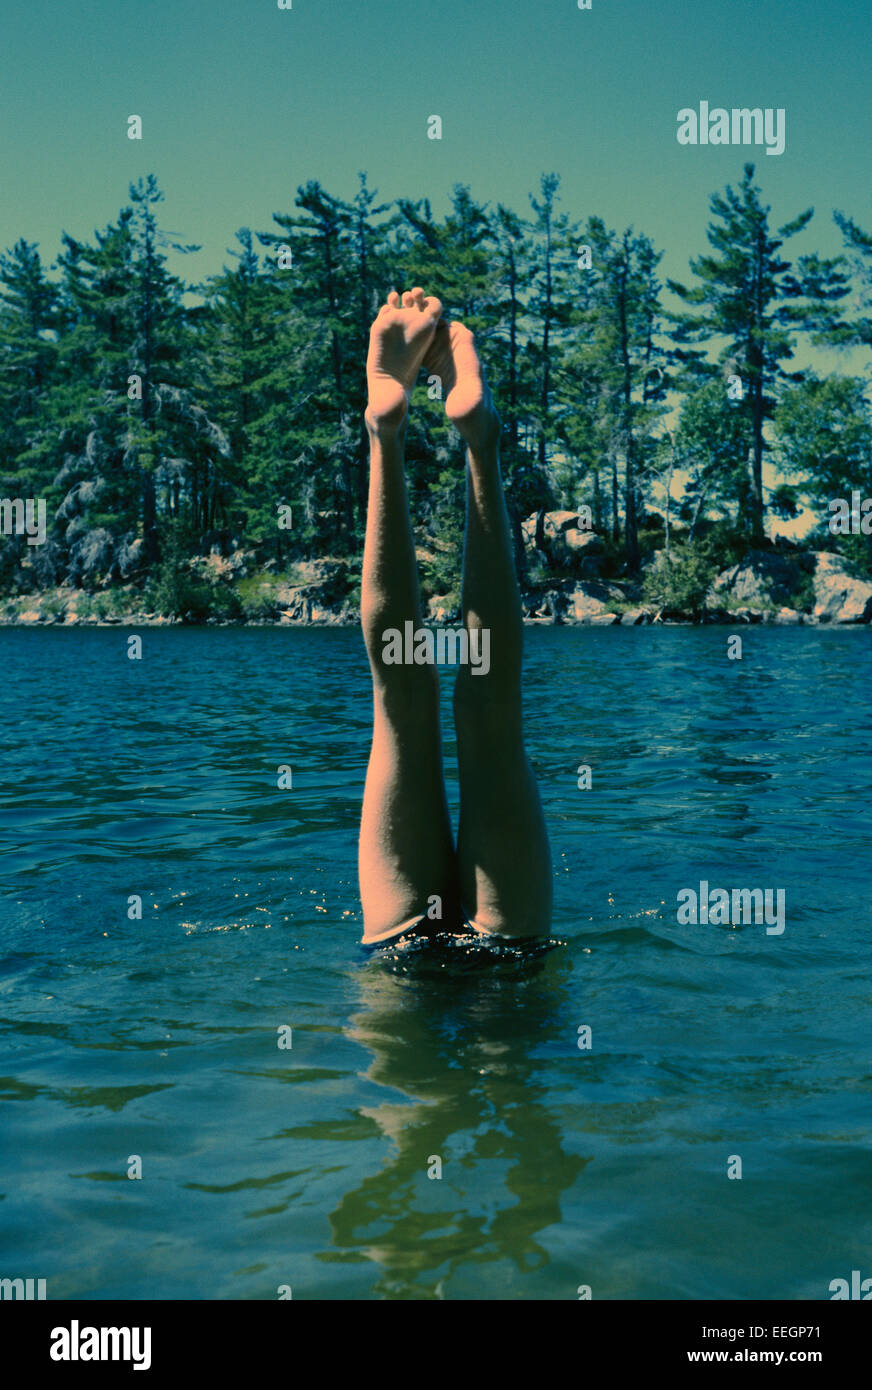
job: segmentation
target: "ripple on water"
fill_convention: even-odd
[[[127,663],[120,630],[0,631],[10,680],[0,683],[0,724],[21,734],[5,743],[0,786],[0,1244],[7,1266],[49,1278],[49,1297],[270,1298],[287,1282],[298,1298],[571,1298],[582,1281],[600,1298],[823,1298],[834,1275],[862,1267],[872,1243],[870,1200],[868,893],[872,759],[870,634],[754,628],[731,670],[721,629],[538,629],[526,632],[526,729],[551,835],[555,872],[554,936],[523,944],[468,935],[395,941],[364,957],[356,876],[357,821],[366,768],[372,707],[359,633],[340,630],[149,630],[143,663]],[[676,891],[700,883],[787,889],[786,933],[678,926]],[[458,814],[450,681],[441,683],[449,805]],[[726,1181],[726,1157],[743,1155],[746,1179]],[[293,790],[277,790],[276,767],[293,766]],[[143,1181],[127,1181],[128,1155],[142,1156]],[[578,764],[593,767],[592,789],[577,788]],[[142,897],[142,918],[128,916],[130,895]],[[427,1177],[433,1155],[442,1160],[441,1182]]]

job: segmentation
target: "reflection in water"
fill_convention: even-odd
[[[9,1268],[49,1277],[49,1298],[270,1298],[287,1282],[297,1298],[571,1298],[582,1280],[601,1298],[823,1298],[834,1275],[862,1266],[869,1250],[868,1091],[862,1069],[870,1037],[868,877],[872,775],[870,630],[747,628],[743,662],[728,662],[723,627],[530,628],[527,632],[527,735],[543,793],[555,862],[555,931],[571,944],[539,956],[394,948],[361,966],[355,852],[371,720],[371,689],[359,632],[352,629],[152,628],[146,681],[118,653],[118,629],[5,628],[0,639],[13,680],[0,687],[0,724],[18,730],[0,766],[0,1029],[0,1250]],[[676,892],[700,883],[785,888],[789,918],[784,935],[676,923]],[[745,1152],[753,1182],[727,1183],[725,1155]],[[451,690],[443,687],[446,764],[452,769]],[[294,766],[293,796],[276,793],[274,767]],[[143,1154],[145,1182],[129,1182],[125,1159]],[[293,1052],[278,1052],[275,1028],[294,1025]],[[594,1051],[576,1050],[578,1024],[593,1026]],[[129,893],[143,893],[143,921],[126,918]],[[579,762],[594,768],[592,791],[577,788]],[[34,778],[34,753],[64,776]],[[445,1160],[441,1181],[426,1178],[430,1155]]]
[[[560,953],[543,946],[522,949],[483,945],[476,938],[446,939],[394,947],[360,971],[361,1010],[351,1019],[350,1034],[373,1054],[367,1078],[404,1096],[364,1111],[392,1142],[392,1151],[380,1173],[371,1173],[345,1194],[330,1217],[336,1247],[375,1261],[383,1271],[372,1292],[385,1297],[442,1297],[446,1280],[459,1268],[509,1259],[522,1272],[546,1264],[548,1256],[536,1237],[561,1218],[560,1197],[581,1173],[587,1160],[564,1152],[559,1124],[546,1105],[542,1049],[573,1034],[560,973]],[[427,1177],[436,1156],[442,1160],[442,1179]]]

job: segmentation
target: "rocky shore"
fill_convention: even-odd
[[[872,581],[851,575],[847,561],[835,551],[807,549],[750,551],[741,561],[715,575],[702,601],[692,609],[652,600],[644,574],[664,553],[661,549],[646,557],[639,579],[615,578],[602,575],[604,546],[600,536],[582,526],[576,512],[549,512],[544,519],[545,552],[535,550],[536,518],[531,516],[521,525],[528,560],[539,560],[540,570],[569,568],[573,575],[528,585],[522,593],[523,618],[529,623],[603,626],[690,623],[802,625],[859,625],[872,623]],[[195,563],[228,600],[220,613],[192,613],[168,617],[150,609],[133,583],[116,583],[97,592],[63,586],[0,600],[0,625],[170,625],[182,623],[339,626],[357,624],[358,613],[341,560],[315,560],[296,565],[293,580],[252,571],[252,559],[238,552],[227,557],[216,552]],[[456,623],[460,618],[456,596],[436,596],[429,599],[427,620],[433,623]]]
[[[698,614],[642,600],[642,584],[613,579],[591,578],[564,582],[540,594],[524,594],[525,620],[600,625],[662,623],[769,623],[778,625],[865,624],[872,622],[872,582],[851,576],[842,557],[829,551],[802,551],[788,559],[776,553],[751,552],[744,560],[716,575]]]

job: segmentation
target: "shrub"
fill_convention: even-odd
[[[54,594],[44,595],[40,602],[40,610],[43,617],[48,617],[58,620],[62,620],[66,613],[68,606],[68,599]]]
[[[791,597],[793,607],[802,612],[810,612],[814,609],[816,598],[813,572],[806,572]]]
[[[462,548],[459,542],[440,542],[429,541],[433,548],[426,557],[421,557],[419,567],[420,571],[422,596],[425,602],[436,595],[450,597],[453,605],[459,606],[459,598],[461,579]]]
[[[293,570],[283,578],[273,574],[257,574],[248,576],[238,581],[235,591],[240,605],[242,616],[248,621],[269,621],[275,619],[278,605],[278,589],[283,584],[292,584],[294,580]]]
[[[165,549],[154,576],[147,587],[146,598],[149,607],[163,616],[175,617],[187,622],[204,622],[210,618],[232,620],[242,615],[242,603],[231,585],[211,575],[201,576],[194,572],[186,551],[186,534],[179,522],[171,527]]]
[[[695,543],[690,543],[668,553],[660,550],[646,572],[643,583],[643,596],[646,601],[656,605],[662,610],[691,615],[697,619],[701,616],[707,594],[717,570],[713,560]]]
[[[76,608],[81,617],[94,615],[100,621],[127,616],[139,607],[138,595],[125,589],[111,588],[92,596],[83,596]],[[83,599],[88,606],[83,609]]]

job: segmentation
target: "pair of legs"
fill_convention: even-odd
[[[373,678],[374,724],[360,829],[359,872],[365,943],[392,938],[429,916],[432,927],[458,931],[467,923],[482,931],[516,938],[548,932],[550,924],[552,884],[548,841],[537,786],[523,743],[521,705],[521,611],[499,465],[499,423],[469,329],[443,321],[439,301],[418,289],[390,296],[372,326],[367,367],[369,398],[366,419],[370,442],[370,486],[361,593],[361,621]],[[454,695],[461,805],[456,849],[453,841],[442,767],[438,677],[435,665],[387,665],[383,658],[386,630],[423,625],[413,534],[408,511],[404,471],[404,436],[410,394],[421,365],[440,378],[447,414],[467,443],[467,495],[462,600],[464,626],[490,630],[490,669],[478,675],[470,665],[459,665]]]

